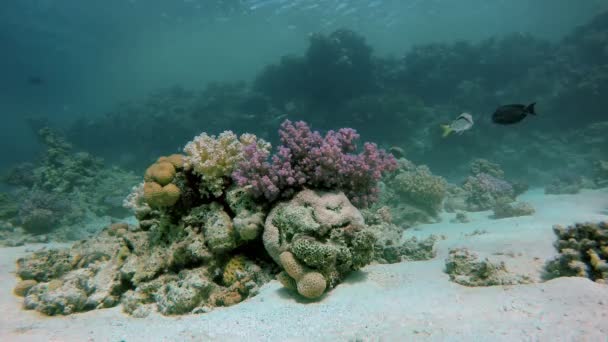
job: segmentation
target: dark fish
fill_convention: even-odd
[[[32,77],[28,77],[27,82],[31,85],[41,85],[45,83],[43,79],[41,77],[35,76],[30,76]]]
[[[497,108],[492,117],[492,122],[505,125],[517,123],[524,119],[528,114],[536,115],[534,108],[535,102],[527,106],[520,104],[513,104],[501,106]]]

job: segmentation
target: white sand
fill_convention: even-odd
[[[534,216],[496,220],[489,219],[489,211],[470,215],[472,222],[465,224],[449,224],[452,215],[445,215],[443,223],[421,226],[406,234],[423,237],[433,234],[445,235],[447,239],[438,242],[438,257],[429,261],[369,266],[352,276],[318,302],[306,303],[294,298],[275,281],[263,287],[260,295],[233,307],[217,309],[208,314],[167,317],[156,315],[143,319],[132,318],[121,313],[120,308],[100,310],[64,317],[46,317],[34,312],[21,310],[21,299],[11,295],[14,284],[14,260],[33,247],[0,248],[0,341],[191,341],[256,341],[260,340],[287,341],[362,340],[385,341],[425,340],[476,341],[608,341],[608,286],[597,284],[583,278],[560,278],[548,282],[527,285],[469,288],[452,283],[443,271],[445,257],[451,247],[467,247],[483,256],[504,260],[510,270],[536,278],[545,261],[555,255],[552,225],[608,219],[608,191],[604,189],[573,195],[547,196],[536,190],[525,194],[521,199],[532,203],[537,212]],[[487,230],[486,234],[467,236],[476,229]]]

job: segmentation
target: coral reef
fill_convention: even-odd
[[[367,229],[362,215],[348,200],[342,193],[323,192],[310,190],[303,190],[288,201],[278,203],[270,212],[266,220],[263,236],[264,245],[269,254],[282,268],[285,273],[279,277],[287,288],[296,289],[302,296],[313,299],[322,295],[326,289],[333,288],[350,272],[368,264],[373,260],[375,238],[371,231]]]
[[[546,272],[545,277],[550,279],[565,276],[571,276],[586,277],[594,281],[605,284],[608,283],[608,222],[599,222],[597,223],[580,223],[567,227],[556,225],[553,229],[558,238],[554,245],[560,254],[555,259],[548,261],[545,268]]]
[[[299,123],[300,131],[287,121],[282,132],[284,140],[299,159],[293,168],[310,180],[301,184],[318,188],[300,190],[293,198],[274,203],[267,198],[253,196],[252,185],[239,186],[232,181],[230,172],[243,172],[239,168],[248,165],[244,151],[251,148],[268,153],[270,146],[253,135],[243,134],[240,139],[228,132],[218,137],[200,135],[186,150],[188,156],[174,155],[160,158],[146,169],[143,182],[133,188],[122,204],[133,211],[140,223],[136,226],[118,223],[109,226],[95,238],[79,242],[69,249],[41,251],[18,261],[18,275],[21,279],[15,291],[24,297],[24,307],[50,315],[65,314],[121,305],[124,311],[134,316],[143,317],[154,311],[167,315],[210,311],[213,307],[233,305],[255,294],[260,285],[270,280],[279,265],[282,271],[277,278],[306,298],[315,299],[334,287],[350,272],[369,264],[375,257],[377,234],[365,224],[363,217],[340,189],[343,183],[329,181],[342,178],[341,171],[352,173],[351,189],[360,189],[369,193],[375,182],[394,160],[374,147],[359,155],[344,154],[354,150],[355,131],[347,129],[328,134],[324,141],[318,133],[305,130],[307,124]],[[411,240],[395,253],[420,258],[433,253],[433,241],[428,240],[423,245]],[[334,156],[344,159],[339,168],[331,168],[327,165]],[[299,145],[286,134],[299,132],[304,135],[291,137],[313,143]],[[249,176],[260,177],[253,174],[259,168],[247,171]],[[311,170],[306,165],[320,167]]]
[[[504,263],[494,263],[487,259],[480,260],[478,255],[465,248],[450,249],[448,258],[446,260],[446,265],[445,272],[450,276],[450,280],[464,286],[482,286],[505,285],[510,285],[530,283],[531,279],[526,276],[516,275],[509,273]]]

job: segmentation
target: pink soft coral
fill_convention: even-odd
[[[293,123],[287,119],[281,126],[279,133],[282,144],[271,158],[268,151],[251,144],[245,147],[244,152],[245,157],[233,174],[234,180],[241,186],[249,186],[253,195],[273,201],[281,197],[287,197],[304,187],[323,189],[336,189],[344,191],[349,198],[355,205],[366,206],[377,199],[378,190],[377,183],[383,173],[393,171],[398,167],[393,156],[380,149],[373,143],[365,143],[362,152],[358,154],[352,153],[357,150],[356,141],[360,137],[354,129],[344,128],[337,131],[330,131],[323,137],[318,131],[312,131],[303,120]]]

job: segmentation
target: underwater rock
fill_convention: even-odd
[[[363,211],[365,219],[365,223],[369,226],[369,230],[374,234],[376,241],[374,245],[374,261],[381,263],[396,263],[404,261],[411,261],[428,260],[434,258],[436,254],[435,244],[437,240],[436,236],[432,235],[422,240],[413,237],[403,240],[403,234],[406,227],[395,225],[392,221],[386,206],[373,211],[368,209]]]
[[[608,160],[599,160],[594,163],[594,179],[593,177],[594,182],[597,187],[604,187],[608,186]]]
[[[470,220],[464,212],[457,212],[454,218],[449,221],[452,223],[466,223],[470,222]]]
[[[48,315],[66,314],[114,306],[122,303],[124,311],[138,317],[144,317],[154,311],[168,315],[188,313],[203,307],[207,310],[216,306],[233,304],[257,293],[259,286],[271,279],[269,265],[262,260],[263,267],[248,259],[235,269],[234,263],[227,262],[223,256],[213,254],[207,246],[201,232],[190,227],[168,229],[176,236],[159,239],[154,230],[145,231],[123,224],[116,224],[107,228],[94,238],[77,243],[69,249],[40,251],[17,261],[17,274],[24,282],[29,280],[37,282],[25,294],[24,308],[42,312]],[[225,276],[231,283],[224,283],[221,276],[222,272],[233,276]]]
[[[552,260],[548,261],[545,267],[545,278],[549,279],[558,277],[571,276],[586,277],[598,283],[608,283],[608,222],[599,222],[597,223],[579,223],[566,227],[556,225],[552,228],[558,239],[554,245],[560,254]]]
[[[16,286],[14,287],[13,292],[15,295],[21,297],[25,297],[25,296],[32,287],[38,284],[38,282],[34,280],[23,280],[18,282]]]
[[[493,218],[498,219],[512,217],[527,216],[535,214],[535,209],[529,203],[525,202],[511,202],[503,200],[498,200],[493,209]]]
[[[468,286],[483,286],[523,284],[532,282],[530,278],[526,276],[515,275],[509,273],[504,263],[494,263],[487,259],[480,260],[477,254],[465,248],[456,248],[449,251],[449,255],[445,262],[445,272],[450,276],[450,280],[461,285]]]
[[[235,232],[240,240],[245,241],[253,240],[260,236],[264,228],[264,221],[268,212],[267,203],[255,201],[248,190],[245,188],[233,187],[226,192],[226,201],[231,210],[235,215],[233,222]]]
[[[263,241],[267,252],[295,282],[299,294],[311,299],[321,296],[325,290],[335,287],[347,274],[364,266],[373,260],[375,237],[366,226],[362,215],[341,192],[325,192],[309,190],[302,190],[290,200],[278,203],[271,211],[266,219]]]
[[[560,174],[554,177],[549,184],[546,185],[544,191],[545,194],[575,194],[579,193],[583,186],[582,182],[582,178],[579,173],[572,170],[567,171],[561,171]]]

